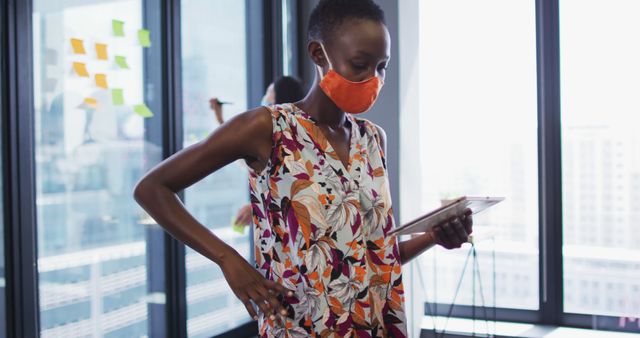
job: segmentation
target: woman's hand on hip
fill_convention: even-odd
[[[287,311],[278,298],[279,295],[289,297],[293,296],[293,291],[287,289],[280,284],[269,280],[264,277],[240,255],[236,251],[226,257],[220,265],[226,280],[238,299],[242,301],[251,317],[257,320],[257,314],[251,302],[252,302],[267,316],[272,320],[276,319],[278,313],[282,316],[286,315]]]

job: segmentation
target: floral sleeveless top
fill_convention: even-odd
[[[400,255],[396,237],[385,235],[395,226],[394,222],[384,154],[376,127],[372,122],[346,114],[351,130],[351,138],[348,168],[344,167],[337,154],[310,116],[292,104],[270,106],[273,124],[273,146],[271,158],[263,172],[251,172],[250,187],[254,226],[253,232],[256,267],[267,279],[275,281],[294,291],[294,297],[283,297],[283,305],[289,310],[283,326],[260,313],[259,320],[259,337],[407,337]]]

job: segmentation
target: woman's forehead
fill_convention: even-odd
[[[386,27],[383,23],[370,20],[356,19],[345,21],[334,33],[334,42],[336,47],[354,54],[367,54],[371,56],[382,57],[388,57],[390,50],[390,38],[389,33]]]

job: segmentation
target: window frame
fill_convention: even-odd
[[[570,313],[564,311],[563,255],[562,166],[561,84],[560,79],[560,27],[559,0],[535,0],[537,79],[538,147],[539,233],[539,310],[530,310],[488,307],[487,320],[513,321],[525,323],[640,333],[640,329],[625,329],[618,326],[620,317]],[[454,305],[449,313],[450,304],[425,302],[424,307],[424,315],[449,316],[471,319],[485,319],[479,306],[463,305]]]
[[[39,333],[38,285],[36,232],[34,139],[33,120],[34,110],[33,101],[32,58],[23,56],[32,56],[32,9],[30,1],[6,0],[1,3],[5,16],[4,43],[3,54],[2,90],[4,94],[2,135],[3,177],[3,192],[5,245],[6,289],[7,337],[37,337]]]

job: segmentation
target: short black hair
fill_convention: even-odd
[[[283,76],[274,82],[275,102],[276,104],[289,103],[294,103],[301,100],[304,96],[304,90],[301,81],[293,77],[287,76]]]
[[[336,28],[337,28],[348,19],[367,19],[385,24],[384,11],[372,0],[321,0],[311,13],[308,26],[308,40],[325,40],[329,39]]]

